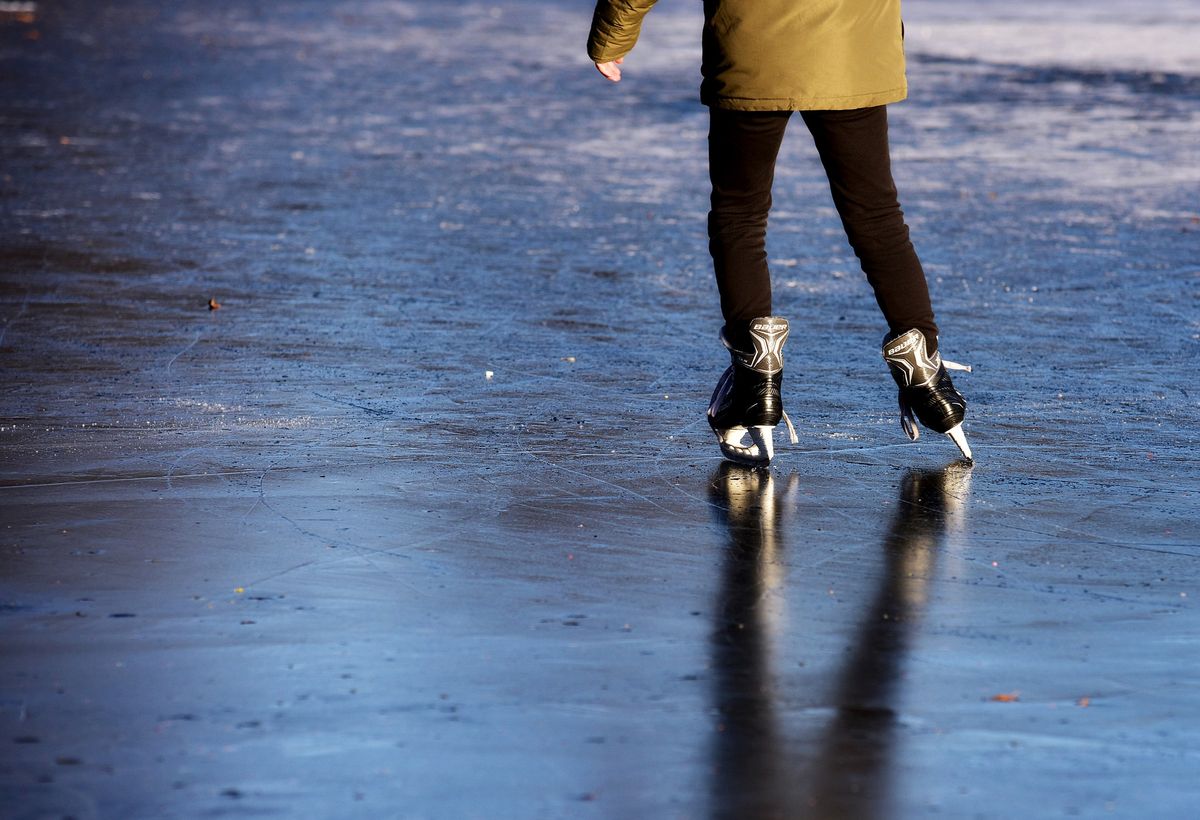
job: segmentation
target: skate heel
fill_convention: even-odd
[[[722,453],[728,460],[748,466],[757,467],[768,466],[773,450],[769,428],[737,426],[736,427],[714,430]],[[768,429],[765,443],[761,430]]]
[[[750,425],[714,430],[719,442],[721,452],[727,459],[747,466],[767,467],[774,456],[773,425]],[[783,419],[787,428],[790,442],[795,446],[800,440],[790,419],[784,412]],[[749,444],[745,441],[749,436]]]
[[[716,431],[721,451],[725,458],[736,463],[752,467],[768,467],[774,454],[772,427],[760,425],[745,427],[736,427]]]

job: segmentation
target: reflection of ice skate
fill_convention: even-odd
[[[961,534],[965,524],[966,513],[965,508],[970,489],[972,474],[972,461],[963,459],[949,464],[940,470],[910,473],[905,483],[915,485],[917,499],[927,506],[930,491],[936,493],[937,505],[942,518],[942,529],[945,534]]]
[[[892,557],[906,564],[904,571],[897,576],[908,580],[897,584],[897,592],[911,592],[906,605],[924,605],[925,588],[931,573],[929,565],[935,556],[937,545],[943,541],[949,532],[960,530],[964,524],[973,463],[963,459],[938,470],[910,470],[901,481],[898,511],[892,527],[891,546],[898,551]]]
[[[961,426],[966,410],[966,400],[954,386],[947,372],[950,369],[970,372],[971,367],[941,360],[940,353],[928,354],[925,339],[919,330],[913,328],[901,335],[884,337],[883,355],[898,386],[902,428],[911,440],[915,441],[920,437],[916,419],[930,429],[949,436],[967,459],[972,459],[972,454]]]
[[[746,547],[771,570],[758,579],[767,588],[775,589],[782,581],[774,575],[780,568],[775,559],[780,549],[778,528],[781,515],[779,493],[786,499],[794,497],[799,483],[799,475],[791,474],[781,491],[771,472],[753,469],[734,463],[722,463],[711,480],[711,496],[719,510],[723,510],[723,520],[740,547]]]
[[[782,417],[786,424],[792,444],[798,443],[798,437],[782,406],[781,387],[783,364],[782,350],[790,329],[787,320],[777,317],[762,317],[750,321],[749,334],[753,349],[749,351],[736,349],[723,329],[720,339],[730,352],[732,363],[721,377],[714,391],[707,414],[710,425],[718,439],[722,453],[730,460],[751,466],[768,466],[773,456],[773,430]]]
[[[901,486],[900,499],[902,503],[918,504],[927,509],[934,508],[947,523],[961,516],[969,492],[973,468],[973,463],[964,459],[953,462],[938,470],[911,470],[907,473]]]
[[[711,480],[712,497],[719,507],[726,510],[725,523],[732,528],[752,528],[759,534],[774,531],[775,505],[774,480],[770,473],[746,469],[733,464],[721,464]]]

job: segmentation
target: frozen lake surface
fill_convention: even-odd
[[[878,345],[884,327],[835,217],[808,135],[794,127],[779,161],[770,247],[778,312],[792,320],[785,399],[802,437],[767,474],[722,465],[702,412],[725,360],[706,247],[705,110],[697,103],[699,3],[661,0],[619,86],[604,84],[583,55],[590,2],[66,1],[0,9],[0,750],[0,817],[145,818],[230,816],[401,817],[1192,817],[1200,795],[1200,485],[1196,465],[1200,328],[1200,15],[1192,2],[907,2],[911,99],[890,109],[897,182],[933,291],[947,357],[976,366],[961,379],[976,465],[964,466],[943,436],[904,440]]]

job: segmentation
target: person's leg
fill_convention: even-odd
[[[731,364],[719,380],[709,404],[707,418],[727,459],[755,466],[768,466],[773,456],[773,429],[781,419],[786,421],[793,444],[798,439],[783,409],[781,388],[783,365],[782,349],[789,333],[787,320],[772,316],[771,287],[765,243],[775,161],[791,112],[735,112],[714,108],[710,108],[710,173],[712,192],[709,226],[710,248],[725,321],[722,337],[730,351]]]
[[[710,107],[709,155],[712,190],[708,227],[710,246],[723,315],[731,341],[745,347],[749,320],[772,315],[771,287],[765,242],[775,162],[791,112],[739,112]]]
[[[961,426],[965,417],[966,401],[955,388],[937,351],[937,330],[924,273],[910,241],[891,175],[887,133],[886,108],[879,107],[846,111],[805,112],[804,119],[812,133],[828,176],[833,197],[847,234],[889,326],[882,353],[899,388],[902,427],[913,441],[919,434],[914,417],[929,429],[949,435],[967,459],[973,458]]]
[[[828,177],[833,198],[850,243],[860,262],[892,334],[899,334],[914,328],[921,331],[931,355],[937,350],[937,329],[924,273],[909,237],[891,173],[886,108],[879,106],[845,111],[805,111],[802,116],[812,135]]]

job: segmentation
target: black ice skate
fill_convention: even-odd
[[[930,429],[949,436],[968,460],[973,458],[961,426],[966,410],[966,399],[955,389],[946,369],[971,372],[971,367],[941,360],[940,353],[928,354],[924,336],[918,329],[912,329],[893,338],[890,334],[884,339],[883,355],[898,386],[902,428],[911,440],[918,440],[919,434],[915,419]]]
[[[781,387],[783,364],[782,349],[789,332],[788,320],[776,317],[762,317],[751,321],[749,331],[753,351],[737,350],[722,329],[721,340],[730,352],[732,363],[719,380],[712,396],[707,414],[709,423],[718,439],[723,455],[731,461],[757,467],[768,466],[773,456],[773,429],[782,418],[786,423],[792,444],[798,443],[798,437],[782,406]]]

